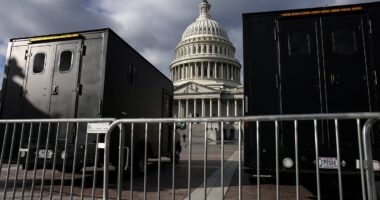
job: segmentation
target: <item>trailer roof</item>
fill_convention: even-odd
[[[312,15],[325,14],[334,14],[344,12],[352,12],[365,10],[367,7],[375,5],[380,5],[380,2],[372,2],[368,3],[354,4],[340,5],[321,7],[306,8],[296,9],[290,9],[271,11],[264,11],[248,13],[243,13],[243,18],[255,16],[260,15],[280,15],[281,17],[300,16]]]

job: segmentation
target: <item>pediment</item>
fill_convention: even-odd
[[[188,82],[176,88],[174,92],[176,94],[189,94],[206,93],[211,93],[220,92],[218,91],[206,86],[192,82]]]

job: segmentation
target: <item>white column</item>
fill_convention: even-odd
[[[235,98],[234,103],[234,112],[236,113],[234,113],[236,118],[237,114],[237,101]]]
[[[221,115],[221,101],[222,100],[218,99],[218,117],[222,116]]]
[[[225,79],[230,80],[230,65],[227,65],[227,71],[226,69],[227,73],[227,78]]]
[[[234,77],[235,73],[235,66],[233,65],[231,66],[232,74],[232,80],[235,80],[235,75]]]
[[[230,100],[226,99],[226,116],[229,117],[229,101]]]
[[[178,98],[178,112],[177,117],[180,118],[181,116],[181,102]]]
[[[212,99],[210,97],[210,115],[208,116],[212,117]]]
[[[189,102],[189,101],[190,100],[186,99],[186,106],[185,110],[186,108],[185,113],[185,118],[189,117],[188,116],[188,111],[189,105],[188,106]]]
[[[196,103],[197,105],[197,100],[195,99],[193,99],[193,104],[194,102],[193,106],[194,110],[193,115],[193,117],[197,117],[196,114],[197,110],[197,106]]]
[[[189,64],[186,65],[186,71],[185,69],[186,73],[185,79],[189,79]]]
[[[216,80],[217,76],[217,62],[215,62],[214,69],[214,77]]]
[[[194,62],[193,65],[194,74],[193,78],[199,77],[198,76],[198,67],[196,62]]]
[[[202,61],[201,64],[201,78],[204,78],[205,74],[204,76],[204,65]]]
[[[207,71],[207,78],[210,78],[210,62],[208,62]]]
[[[205,117],[205,101],[206,100],[202,99],[202,117]]]
[[[225,67],[224,63],[221,63],[221,70],[220,71],[221,75],[221,79],[224,79],[224,67]]]
[[[181,80],[184,79],[184,73],[185,73],[184,69],[184,65],[181,65],[180,70],[181,68],[180,72],[181,70],[181,77],[180,78]]]

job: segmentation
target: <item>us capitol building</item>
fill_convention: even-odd
[[[211,18],[210,11],[211,5],[205,0],[199,4],[200,15],[196,20],[186,28],[179,43],[175,49],[176,57],[170,66],[171,76],[174,86],[174,116],[179,117],[214,117],[243,116],[243,87],[240,82],[240,74],[241,66],[238,60],[234,58],[235,50],[233,45],[229,40],[228,36],[224,29],[215,21]],[[225,139],[233,139],[237,137],[237,124],[224,124]],[[220,124],[210,124],[208,128],[208,134],[210,139],[215,140],[220,139],[217,133],[220,132]]]

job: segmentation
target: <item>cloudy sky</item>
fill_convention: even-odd
[[[188,25],[195,20],[198,15],[198,5],[202,0],[1,0],[0,9],[0,75],[2,80],[7,44],[10,38],[67,32],[110,27],[161,71],[169,77],[169,64],[174,58],[174,50],[181,37],[183,32]],[[317,7],[331,5],[339,5],[374,1],[372,0],[208,0],[212,6],[211,11],[211,16],[223,26],[237,50],[236,56],[242,63],[242,13],[287,9]]]

